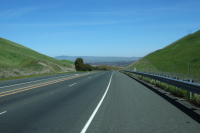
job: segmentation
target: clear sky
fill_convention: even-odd
[[[176,40],[190,33],[200,30],[200,0],[1,0],[0,5],[0,37],[16,42],[51,57],[63,55],[76,56],[122,56],[126,57],[135,56],[141,57],[149,53],[162,48]]]

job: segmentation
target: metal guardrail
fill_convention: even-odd
[[[139,72],[127,70],[120,70],[122,71],[135,74],[138,75],[139,75],[149,78],[162,82],[164,82],[164,83],[172,85],[179,88],[187,90],[191,92],[190,95],[191,98],[193,94],[191,93],[195,93],[200,94],[200,84],[188,82],[187,81],[183,81],[175,79],[162,76],[151,74]]]

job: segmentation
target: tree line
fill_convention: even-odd
[[[113,67],[105,66],[92,66],[88,64],[85,64],[82,58],[77,58],[75,62],[75,67],[76,71],[86,71],[99,70],[104,71],[109,70],[113,70],[114,68]]]

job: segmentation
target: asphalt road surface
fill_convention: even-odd
[[[192,110],[188,110],[170,102],[160,95],[131,78],[119,72],[114,72],[109,71],[105,72],[97,72],[74,74],[66,74],[58,76],[49,76],[37,78],[0,82],[0,133],[86,133],[164,133],[195,133],[200,132],[199,115],[193,115]]]

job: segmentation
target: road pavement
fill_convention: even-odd
[[[200,128],[199,122],[177,107],[147,87],[127,76],[119,72],[106,71],[106,72],[83,73],[78,75],[73,74],[69,75],[63,75],[57,78],[49,77],[38,79],[34,82],[24,83],[26,81],[12,81],[9,85],[8,81],[2,85],[0,81],[0,133],[81,133],[144,133],[152,132],[157,133],[165,133],[174,132],[178,133],[199,132]]]

